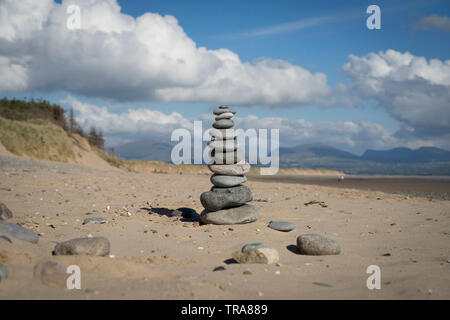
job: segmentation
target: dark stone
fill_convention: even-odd
[[[240,185],[235,187],[225,188],[220,188],[214,187],[209,191],[202,193],[200,197],[200,200],[204,208],[209,211],[217,211],[224,208],[234,207],[242,205],[252,200],[252,194],[250,190],[247,186]]]
[[[219,267],[215,267],[213,270],[213,272],[218,271],[222,271],[226,270],[226,268],[222,266],[217,266]]]

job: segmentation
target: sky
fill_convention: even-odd
[[[280,130],[280,146],[292,146],[307,143],[323,143],[359,154],[368,149],[432,146],[450,149],[450,4],[448,0],[414,1],[241,1],[195,1],[81,0],[77,1],[29,0],[22,1],[0,0],[0,96],[23,98],[43,98],[68,109],[73,108],[77,119],[84,128],[95,126],[104,132],[107,146],[148,139],[170,139],[171,132],[178,128],[192,128],[193,120],[204,120],[205,129],[213,123],[212,109],[224,103],[236,109],[236,126],[242,128],[275,128]],[[371,14],[365,11],[371,4],[380,7],[380,29],[369,29],[365,23]],[[69,8],[74,4],[79,9],[79,20],[76,12]]]

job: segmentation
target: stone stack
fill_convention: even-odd
[[[200,218],[203,223],[210,224],[240,224],[252,222],[258,220],[258,211],[256,207],[246,203],[252,201],[252,194],[250,190],[247,186],[242,185],[247,179],[245,175],[250,169],[250,165],[245,161],[243,152],[239,147],[237,140],[237,133],[234,128],[233,115],[237,112],[226,106],[220,106],[218,109],[214,110],[215,120],[213,128],[210,132],[212,139],[207,145],[212,149],[210,154],[213,161],[208,167],[214,173],[211,177],[211,182],[214,186],[208,191],[201,194],[200,200],[205,209],[202,213]]]

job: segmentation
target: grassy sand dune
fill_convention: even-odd
[[[125,169],[130,171],[160,173],[164,174],[171,173],[202,174],[210,174],[209,169],[204,165],[190,165],[186,164],[176,165],[158,161],[128,160],[124,160],[97,147],[90,145],[87,139],[77,134],[69,134],[59,126],[46,119],[35,119],[20,121],[7,119],[0,117],[0,142],[7,151],[15,155],[28,157],[34,159],[55,161],[69,163],[81,164],[89,166],[101,167],[108,169],[107,163],[112,167]],[[313,169],[287,168],[278,170],[278,175],[340,175],[342,172],[324,169]],[[252,167],[249,174],[259,174],[260,167]]]

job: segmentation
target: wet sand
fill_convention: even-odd
[[[343,181],[339,181],[338,176],[334,175],[281,175],[269,176],[251,175],[248,180],[270,182],[295,183],[309,185],[326,186],[336,188],[353,189],[369,191],[378,191],[396,194],[403,194],[431,198],[450,199],[450,177],[446,176],[383,176],[379,175],[375,176],[365,175],[346,175]]]

